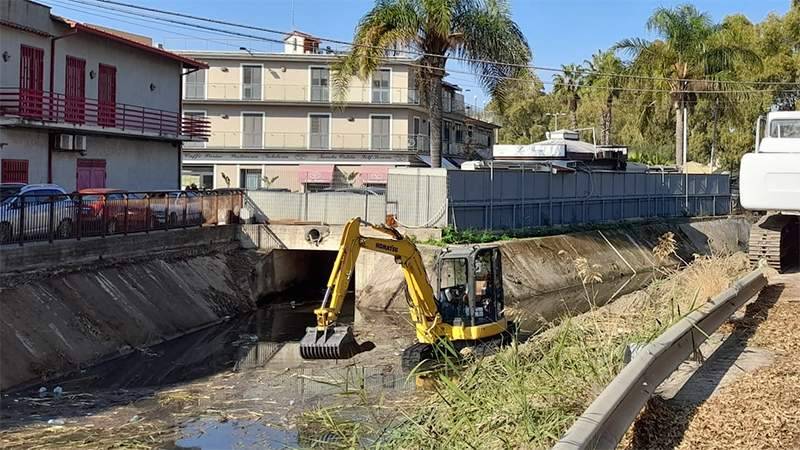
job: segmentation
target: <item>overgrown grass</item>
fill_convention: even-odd
[[[576,260],[576,266],[585,284],[589,312],[576,317],[565,317],[557,325],[522,344],[515,344],[493,356],[468,363],[457,376],[436,374],[432,394],[420,403],[396,412],[394,421],[383,421],[381,427],[371,427],[371,438],[350,436],[340,442],[346,447],[365,445],[382,448],[441,449],[545,448],[553,444],[622,368],[622,354],[627,343],[647,343],[678,320],[724,289],[735,279],[748,270],[747,258],[742,253],[730,256],[698,257],[683,270],[660,269],[658,278],[646,289],[602,308],[596,308],[592,285],[597,279],[593,265],[583,257]],[[674,239],[664,239],[655,252],[658,258],[674,253]],[[367,429],[362,420],[358,429]],[[337,420],[328,412],[333,423]],[[327,446],[339,445],[328,441]]]

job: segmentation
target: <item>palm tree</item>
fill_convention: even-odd
[[[599,51],[593,55],[591,60],[585,61],[586,66],[589,73],[586,80],[589,85],[599,88],[605,95],[605,106],[602,111],[601,116],[601,142],[605,145],[611,145],[612,121],[612,109],[614,100],[620,97],[624,80],[623,75],[625,71],[625,67],[622,62],[613,51]]]
[[[730,32],[724,25],[714,24],[708,14],[699,12],[693,5],[683,5],[672,9],[666,8],[657,8],[647,22],[647,30],[656,32],[662,38],[651,42],[638,38],[625,39],[616,44],[614,49],[626,51],[633,59],[633,67],[635,71],[666,79],[675,113],[675,158],[678,165],[682,164],[684,151],[682,138],[683,130],[682,109],[696,101],[697,93],[706,90],[723,90],[726,85],[715,81],[731,70],[735,62],[740,61],[750,64],[757,64],[760,60],[754,52],[731,39]]]
[[[566,98],[570,113],[571,125],[572,129],[577,129],[577,111],[580,100],[580,90],[585,77],[584,69],[581,65],[570,64],[568,65],[562,65],[562,73],[553,76],[554,90],[555,94]]]
[[[364,16],[356,27],[352,51],[336,62],[333,68],[334,95],[340,103],[344,103],[349,82],[354,75],[366,81],[379,66],[385,55],[386,48],[399,48],[412,54],[423,54],[418,63],[420,67],[415,74],[418,80],[417,86],[421,87],[421,100],[429,106],[431,126],[431,166],[441,168],[442,81],[448,56],[466,58],[465,63],[475,74],[484,88],[495,98],[503,99],[505,79],[522,75],[528,72],[527,65],[531,59],[531,52],[523,34],[511,17],[507,0],[376,0],[375,6]]]

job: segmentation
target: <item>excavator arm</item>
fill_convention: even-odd
[[[301,356],[307,359],[345,359],[353,356],[361,350],[349,326],[336,326],[336,321],[340,313],[360,251],[365,249],[393,256],[396,263],[401,265],[410,297],[412,319],[416,325],[418,335],[429,341],[433,341],[434,329],[442,323],[434,299],[433,290],[429,282],[421,256],[413,242],[392,228],[382,225],[374,225],[362,222],[360,218],[354,218],[345,225],[337,257],[327,284],[326,292],[320,307],[314,310],[316,317],[317,325],[308,329],[300,344]],[[362,223],[375,231],[387,234],[391,238],[379,238],[361,235]]]

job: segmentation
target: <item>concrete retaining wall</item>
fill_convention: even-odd
[[[273,283],[265,277],[267,255],[261,252],[239,249],[231,240],[234,228],[218,227],[181,233],[170,232],[145,240],[138,236],[122,236],[95,241],[115,258],[79,254],[85,242],[65,241],[51,247],[27,246],[16,249],[28,266],[41,266],[50,261],[49,267],[17,273],[4,273],[0,280],[0,390],[70,371],[219,322],[224,318],[252,310],[258,297],[273,288]],[[68,269],[53,270],[57,253],[70,255],[61,262],[71,264]],[[155,251],[156,247],[165,248],[164,238],[170,242],[169,251]],[[89,261],[75,266],[77,260]]]
[[[658,263],[652,253],[652,249],[664,233],[674,232],[678,247],[677,253],[687,261],[694,253],[703,254],[728,252],[745,249],[750,223],[741,217],[715,220],[648,224],[624,224],[612,229],[500,242],[503,255],[504,283],[507,305],[535,323],[552,319],[569,310],[584,309],[587,304],[580,279],[575,268],[575,258],[585,257],[589,264],[595,264],[604,282],[597,287],[597,302],[602,303],[610,298],[639,288],[649,280],[649,274]],[[358,307],[366,309],[406,311],[405,287],[400,270],[391,258],[380,254],[363,252],[356,268],[356,297]],[[438,248],[422,247],[423,258],[430,275]],[[662,263],[675,264],[678,260],[669,260]]]

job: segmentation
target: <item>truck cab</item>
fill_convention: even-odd
[[[756,131],[755,152],[746,154],[742,159],[740,169],[740,198],[742,206],[747,210],[766,211],[771,210],[791,214],[800,214],[798,200],[800,196],[800,111],[784,111],[782,112],[770,112],[767,116],[762,140],[763,116],[756,123]]]

